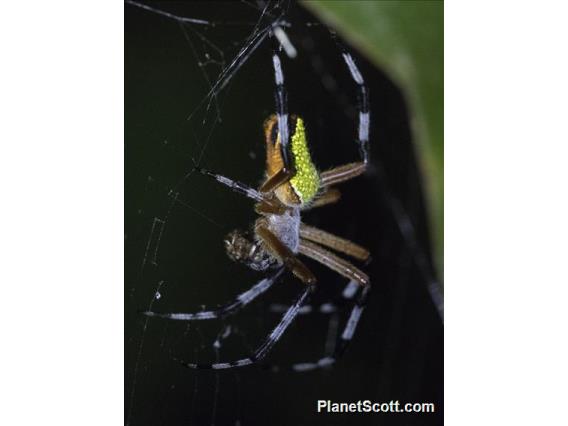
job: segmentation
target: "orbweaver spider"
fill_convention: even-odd
[[[365,173],[369,157],[368,143],[369,120],[368,94],[363,78],[350,54],[341,45],[343,59],[358,89],[359,105],[359,119],[357,139],[360,149],[361,161],[347,164],[319,173],[312,161],[309,151],[304,121],[301,117],[287,114],[286,96],[283,75],[279,54],[275,51],[272,57],[276,83],[276,100],[277,114],[272,115],[263,123],[266,145],[266,179],[258,190],[231,179],[196,166],[195,170],[256,201],[255,210],[260,216],[255,222],[253,229],[253,238],[249,239],[249,233],[237,230],[230,233],[224,241],[227,254],[230,258],[258,271],[278,269],[273,275],[260,281],[233,301],[216,309],[193,313],[170,313],[142,312],[147,316],[186,321],[205,320],[223,318],[236,312],[266,291],[274,284],[286,268],[307,286],[284,314],[279,323],[251,356],[231,362],[204,364],[183,363],[186,367],[204,369],[224,369],[254,364],[262,360],[297,316],[300,309],[306,302],[317,281],[314,275],[297,256],[302,255],[321,263],[342,276],[349,279],[351,288],[358,284],[362,290],[355,304],[333,355],[312,363],[301,364],[297,369],[306,370],[333,364],[351,339],[361,316],[369,291],[370,279],[365,273],[348,261],[332,253],[328,248],[361,261],[369,260],[369,251],[357,244],[301,222],[301,212],[336,202],[340,199],[340,192],[333,186]]]

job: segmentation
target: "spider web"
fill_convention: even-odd
[[[442,301],[431,265],[420,178],[415,165],[406,109],[400,92],[385,76],[360,57],[356,57],[371,91],[371,169],[367,177],[341,186],[344,197],[340,203],[305,216],[307,222],[370,247],[374,261],[367,267],[374,285],[371,299],[349,351],[334,368],[305,373],[291,373],[291,364],[316,360],[333,351],[335,338],[349,315],[340,296],[346,281],[316,265],[312,266],[321,284],[310,308],[297,320],[269,356],[270,365],[221,372],[193,371],[182,367],[175,359],[192,362],[229,361],[248,355],[270,331],[303,285],[286,276],[268,293],[232,318],[208,322],[178,322],[140,316],[139,310],[191,312],[225,303],[259,280],[259,274],[227,260],[221,240],[231,229],[248,227],[255,219],[251,202],[192,171],[194,163],[256,187],[261,181],[264,165],[262,121],[274,111],[274,77],[270,54],[277,43],[269,37],[269,30],[279,22],[299,52],[293,61],[282,54],[290,111],[301,114],[307,122],[312,152],[320,169],[358,160],[354,140],[357,110],[355,87],[326,28],[299,6],[286,2],[175,2],[143,3],[125,2],[126,243],[125,328],[125,420],[127,424],[265,424],[278,416],[281,423],[331,424],[329,418],[316,415],[316,400],[432,401],[442,410],[442,327],[435,307]],[[418,422],[439,424],[438,415]]]

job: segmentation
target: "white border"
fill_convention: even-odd
[[[446,305],[445,340],[445,412],[448,425],[511,424],[567,424],[568,349],[567,345],[568,263],[568,141],[566,123],[568,115],[567,12],[560,2],[502,2],[446,2],[445,7],[445,254]]]
[[[0,123],[1,238],[1,265],[2,305],[0,309],[0,335],[2,339],[0,370],[0,424],[110,425],[123,423],[123,126],[123,4],[119,1],[28,1],[3,3],[0,15]]]

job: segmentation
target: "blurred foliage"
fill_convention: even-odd
[[[303,5],[340,33],[379,67],[385,71],[402,90],[407,100],[418,159],[424,179],[435,261],[439,276],[443,277],[443,1],[336,1],[302,1]]]

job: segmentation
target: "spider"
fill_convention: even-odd
[[[228,257],[258,271],[276,270],[272,275],[257,282],[253,287],[237,296],[235,300],[215,309],[192,313],[160,313],[148,311],[142,313],[148,316],[185,321],[205,320],[222,318],[235,313],[266,291],[278,280],[284,270],[288,270],[306,286],[295,301],[283,315],[279,323],[251,356],[234,361],[205,364],[183,363],[186,367],[202,369],[225,369],[250,365],[263,360],[298,314],[300,309],[307,301],[318,279],[300,259],[299,255],[315,260],[349,280],[348,287],[362,287],[333,355],[321,359],[315,363],[304,363],[300,368],[304,370],[330,365],[339,357],[353,336],[363,310],[370,288],[370,279],[365,273],[348,261],[334,254],[330,249],[364,262],[370,258],[369,251],[358,244],[301,222],[301,212],[338,202],[341,193],[333,186],[364,174],[369,158],[368,140],[369,130],[369,118],[368,93],[363,78],[352,57],[343,46],[337,43],[342,52],[342,56],[353,81],[357,84],[359,104],[357,141],[359,145],[360,161],[339,166],[320,173],[310,157],[305,121],[299,116],[288,113],[281,61],[278,51],[274,51],[272,59],[276,85],[276,113],[267,118],[264,124],[266,151],[266,178],[258,190],[237,181],[204,169],[196,165],[195,170],[240,193],[255,201],[255,210],[259,217],[249,232],[234,230],[223,240]]]

